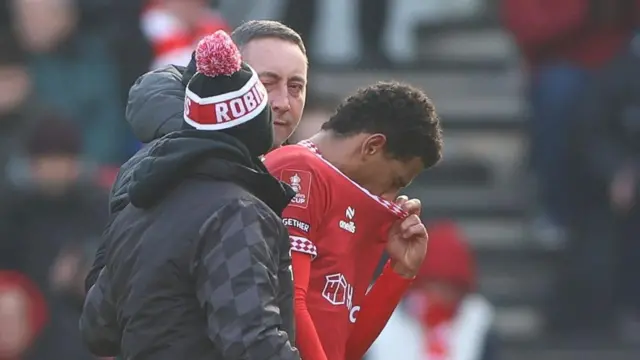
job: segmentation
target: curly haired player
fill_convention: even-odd
[[[288,229],[292,246],[292,263],[294,279],[297,346],[304,360],[360,360],[382,329],[419,268],[426,253],[427,232],[419,217],[420,202],[396,196],[406,186],[423,170],[436,164],[441,157],[442,137],[439,120],[432,103],[423,92],[411,86],[395,83],[380,83],[361,90],[344,101],[318,134],[299,144],[274,150],[266,156],[265,163],[271,173],[290,184],[297,194],[283,213],[283,221]],[[391,259],[372,288],[367,292],[376,266],[385,248]]]

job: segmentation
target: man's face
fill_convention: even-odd
[[[21,66],[5,66],[0,68],[0,115],[5,114],[12,111],[24,103],[26,100],[30,90],[30,80],[26,68]]]
[[[434,305],[443,308],[455,309],[466,294],[466,291],[463,286],[447,280],[425,279],[424,280],[417,282],[415,289],[411,292],[420,293],[427,298],[431,305]]]
[[[76,5],[69,1],[46,1],[18,0],[13,2],[13,7],[18,33],[26,49],[33,52],[42,53],[48,52],[54,49],[70,37],[76,28],[78,17],[78,13]]]
[[[279,146],[289,138],[300,122],[306,98],[307,72],[307,59],[305,55],[297,45],[291,42],[276,38],[264,38],[252,40],[242,48],[243,58],[258,74],[267,91],[273,114],[274,131],[275,137],[273,146]]]
[[[181,21],[188,25],[195,25],[198,21],[202,19],[203,14],[208,10],[208,4],[206,0],[163,0],[158,3]]]
[[[420,172],[424,170],[424,165],[421,159],[417,157],[407,160],[399,160],[389,155],[385,150],[386,138],[381,134],[362,134],[354,137],[354,141],[360,141],[360,145],[357,148],[358,153],[352,157],[350,174],[346,174],[372,193],[390,201],[395,201],[401,190],[410,184],[413,179],[418,176]]]
[[[76,181],[80,172],[80,165],[78,161],[75,157],[66,155],[44,155],[30,159],[31,174],[33,179],[40,188],[55,195],[65,189]]]

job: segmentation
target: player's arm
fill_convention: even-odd
[[[320,210],[323,206],[319,186],[314,184],[319,179],[312,179],[312,174],[308,178],[308,184],[304,183],[301,184],[303,192],[305,186],[309,186],[309,191],[304,193],[305,198],[303,204],[297,203],[291,203],[283,212],[283,220],[289,232],[291,242],[292,258],[292,268],[294,283],[294,312],[296,324],[296,344],[304,360],[327,360],[319,335],[308,309],[307,295],[311,276],[311,265],[317,254],[315,228],[320,222]],[[312,173],[293,172],[293,174],[303,177]],[[284,171],[285,177],[292,172]]]
[[[277,262],[273,260],[270,247],[278,242],[278,220],[272,219],[253,203],[239,200],[227,205],[213,215],[207,222],[207,227],[203,229],[193,267],[193,273],[196,280],[196,295],[206,315],[208,337],[220,351],[223,359],[250,360],[301,360],[298,352],[289,342],[287,334],[280,329],[282,321],[277,300],[278,291],[276,287],[278,272]]]
[[[419,200],[401,196],[396,201],[408,215],[401,221],[395,223],[389,231],[386,249],[391,259],[385,266],[381,275],[375,283],[370,292],[366,295],[347,344],[347,360],[360,359],[365,353],[381,332],[423,262],[426,254],[428,238],[426,229],[419,217],[421,205]]]
[[[320,224],[327,202],[325,198],[327,192],[321,180],[309,164],[301,160],[288,156],[277,156],[268,156],[265,164],[271,173],[279,179],[291,185],[298,192],[296,196],[282,213],[283,222],[287,228],[290,236],[292,256],[292,268],[294,283],[294,311],[296,326],[296,345],[304,360],[327,360],[320,338],[308,309],[307,295],[311,276],[311,264],[317,255],[316,227]]]
[[[296,251],[292,251],[292,265],[294,277],[294,311],[296,323],[296,330],[297,346],[304,360],[328,360],[325,353],[313,321],[309,312],[306,299],[310,278],[312,257],[310,255]]]
[[[389,262],[387,262],[381,274],[363,300],[357,319],[347,343],[346,354],[346,360],[360,360],[365,354],[384,328],[395,309],[412,282],[412,278],[407,278],[400,275],[394,271]]]

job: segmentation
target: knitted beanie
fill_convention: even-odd
[[[197,71],[188,83],[185,97],[184,120],[187,126],[202,131],[221,131],[238,138],[248,149],[252,156],[264,155],[272,146],[274,135],[270,107],[268,106],[267,91],[259,79],[258,74],[247,64],[242,61],[240,52],[227,33],[221,30],[202,39],[198,44],[195,53]]]

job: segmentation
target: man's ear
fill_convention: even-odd
[[[373,134],[367,137],[366,137],[362,144],[361,153],[362,157],[366,158],[382,153],[386,142],[386,136],[382,134]]]

